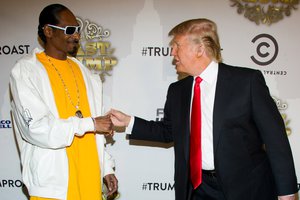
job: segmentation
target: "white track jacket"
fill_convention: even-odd
[[[36,53],[43,51],[38,49],[34,49],[31,55],[27,55],[18,61],[13,68],[10,77],[10,86],[12,97],[11,102],[14,127],[19,148],[22,166],[22,173],[23,181],[29,192],[30,196],[35,196],[52,198],[65,200],[67,195],[68,179],[68,160],[66,152],[66,147],[70,146],[75,135],[83,135],[85,132],[94,130],[93,122],[91,118],[83,118],[71,117],[67,119],[60,119],[58,113],[51,87],[46,70],[36,57]],[[92,73],[75,58],[70,58],[79,65],[86,85],[90,109],[93,117],[101,115],[102,105],[102,84],[98,75]],[[101,177],[113,173],[114,161],[110,155],[105,150],[105,139],[103,135],[97,134],[96,139],[101,170]]]

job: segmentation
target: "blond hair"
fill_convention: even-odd
[[[221,50],[216,24],[212,21],[204,18],[199,18],[201,19],[193,19],[185,21],[181,23],[176,26],[169,32],[169,36],[184,35],[188,35],[192,41],[196,44],[199,44],[204,45],[205,48],[210,57],[217,62],[221,62],[222,61]]]

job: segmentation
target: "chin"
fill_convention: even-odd
[[[177,73],[184,73],[184,71],[178,66],[176,66],[176,69]]]
[[[78,49],[77,47],[74,47],[72,48],[67,51],[69,55],[70,55],[74,57],[76,57]]]

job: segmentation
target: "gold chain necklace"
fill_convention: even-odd
[[[77,101],[76,106],[74,103],[72,99],[67,86],[65,82],[62,77],[61,73],[59,71],[51,61],[48,55],[46,53],[46,56],[49,62],[53,67],[57,73],[63,85],[65,93],[66,93],[68,98],[70,102],[75,108],[76,110],[75,115],[80,118],[83,118],[83,115],[79,108],[80,108],[80,94],[78,85],[76,77],[71,64],[67,57],[67,62],[72,72],[76,87],[77,97]]]

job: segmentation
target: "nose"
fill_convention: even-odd
[[[175,56],[177,53],[176,47],[171,47],[171,56]]]
[[[75,32],[72,36],[74,39],[78,39],[79,41],[80,37],[80,33],[79,32]]]

